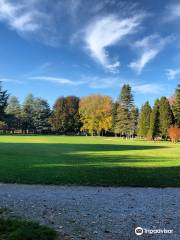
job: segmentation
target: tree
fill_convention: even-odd
[[[7,105],[7,103],[9,96],[6,90],[4,90],[3,91],[2,86],[0,81],[0,121],[4,121],[5,117],[5,109]]]
[[[34,101],[34,109],[33,122],[35,130],[39,133],[43,133],[41,132],[46,131],[49,129],[50,125],[49,123],[50,109],[49,105],[46,100],[40,98],[36,98]]]
[[[179,128],[172,127],[168,129],[168,133],[172,142],[176,142],[180,141],[180,128]]]
[[[12,131],[13,133],[16,128],[16,130],[21,128],[21,106],[17,98],[18,97],[13,96],[9,99],[7,107],[5,113],[6,111],[7,117],[6,116],[7,121],[8,129]]]
[[[139,121],[138,128],[138,134],[143,137],[147,137],[149,129],[150,129],[150,121],[151,111],[151,107],[148,101],[142,106],[142,108],[141,109]]]
[[[180,84],[179,84],[176,89],[174,100],[172,104],[172,108],[175,120],[175,124],[179,127],[180,127]]]
[[[168,130],[173,123],[174,123],[173,119],[173,115],[168,99],[165,97],[161,97],[160,101],[159,102],[159,115],[160,129],[160,133],[162,138],[166,139],[168,135]]]
[[[25,132],[33,131],[34,133],[35,128],[34,123],[33,119],[34,121],[35,110],[34,106],[35,100],[33,95],[31,94],[29,94],[26,98],[23,105],[22,110],[22,118],[23,122],[22,127]]]
[[[134,107],[132,107],[130,113],[130,124],[129,122],[130,126],[130,135],[133,136],[137,134],[137,130],[138,122],[139,111],[138,108]]]
[[[76,133],[79,132],[80,128],[80,119],[78,110],[79,108],[79,98],[74,96],[70,96],[68,97],[61,97],[55,102],[51,116],[49,121],[53,129],[61,133],[65,133],[72,132]]]
[[[123,85],[120,95],[117,102],[116,103],[116,111],[114,110],[115,121],[114,126],[114,130],[115,134],[119,134],[129,136],[134,134],[136,130],[137,122],[137,110],[134,105],[134,101],[133,96],[131,92],[131,88],[129,84],[128,84]]]
[[[159,117],[160,119],[159,106],[159,99],[156,100],[151,113],[150,120],[150,125],[149,134],[148,132],[149,137],[153,139],[159,136],[160,134],[160,121]]]
[[[112,126],[112,100],[110,97],[106,96],[95,95],[91,95],[81,99],[79,106],[79,110],[81,122],[83,123],[81,130],[89,132],[91,135],[96,134],[100,135],[102,133],[111,130]]]

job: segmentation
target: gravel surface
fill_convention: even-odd
[[[8,214],[20,216],[46,224],[60,232],[65,236],[65,239],[73,239],[104,240],[149,239],[163,239],[173,240],[180,239],[180,188],[167,188],[163,189],[151,188],[128,188],[124,187],[116,188],[88,187],[68,187],[50,186],[28,185],[4,184],[0,184],[0,208],[7,208],[12,211]],[[148,229],[164,229],[173,230],[173,234],[144,234],[141,236],[135,236],[134,229],[138,226]]]

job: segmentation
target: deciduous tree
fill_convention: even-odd
[[[81,129],[81,130],[89,132],[91,135],[95,134],[99,135],[105,131],[111,130],[112,126],[112,100],[110,97],[106,96],[94,95],[90,95],[92,96],[83,97],[80,102],[79,108],[80,118],[83,125]]]

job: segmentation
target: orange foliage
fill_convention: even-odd
[[[172,142],[175,142],[180,141],[180,128],[172,127],[168,129],[169,137],[170,137]]]

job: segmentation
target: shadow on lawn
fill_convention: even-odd
[[[0,182],[35,183],[65,185],[118,186],[146,186],[151,187],[180,186],[180,167],[167,166],[163,166],[163,162],[170,159],[162,159],[162,157],[158,157],[150,156],[152,151],[150,151],[148,157],[146,151],[138,152],[135,150],[152,150],[167,148],[163,146],[145,145],[124,145],[102,144],[67,144],[63,143],[59,144],[23,143],[0,143]],[[128,151],[135,151],[133,154],[128,155]],[[123,166],[123,163],[128,164],[128,166]],[[121,153],[127,150],[127,154]],[[148,165],[152,163],[155,165]],[[113,156],[113,151],[115,152]],[[143,166],[137,164],[139,163]]]

